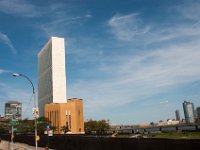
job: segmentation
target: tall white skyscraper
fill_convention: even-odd
[[[52,37],[51,38],[38,54],[38,98],[39,112],[40,116],[44,116],[44,106],[45,104],[54,103],[66,103],[66,82],[65,61],[65,49],[64,38]]]

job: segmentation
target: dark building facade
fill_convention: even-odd
[[[195,117],[196,119],[195,114],[194,104],[192,102],[184,101],[183,106],[184,113],[185,117],[186,123],[194,123],[195,121]]]
[[[176,110],[175,112],[176,120],[180,121],[180,115],[179,110]]]
[[[196,112],[197,110],[197,118],[200,119],[200,107],[197,107]]]

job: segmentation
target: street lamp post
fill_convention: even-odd
[[[33,111],[33,115],[35,122],[35,146],[36,150],[37,150],[38,146],[37,139],[38,141],[37,132],[37,119],[39,112],[38,114],[38,110],[36,106],[35,90],[34,86],[31,80],[29,79],[31,78],[29,78],[25,75],[17,73],[13,73],[13,75],[12,73],[13,77],[19,77],[20,76],[25,78],[31,83],[32,89],[32,93],[34,97],[34,104]]]

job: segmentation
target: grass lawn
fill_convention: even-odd
[[[181,138],[192,139],[200,139],[200,132],[172,132],[168,133],[162,133],[152,134],[153,138],[168,138],[177,139]]]
[[[168,132],[164,133],[156,133],[144,134],[140,134],[141,136],[149,138],[161,138],[176,139],[200,139],[200,132]],[[134,134],[128,134],[126,135],[117,135],[117,137],[122,138],[131,138],[132,136],[132,138],[136,135]]]

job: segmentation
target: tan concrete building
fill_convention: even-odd
[[[59,133],[61,134],[64,132],[61,132],[61,128],[64,126],[68,127],[69,130],[68,134],[84,134],[84,122],[83,107],[83,103],[82,99],[73,98],[67,100],[66,103],[55,103],[45,104],[45,108],[44,113],[45,111],[45,117],[46,117],[51,121],[51,125],[55,127],[56,129],[55,133]]]

